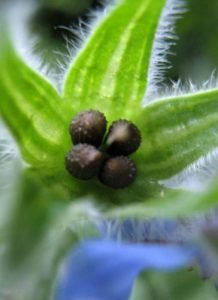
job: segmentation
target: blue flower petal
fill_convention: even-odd
[[[59,300],[128,300],[134,280],[141,271],[147,269],[151,269],[159,271],[174,271],[180,268],[189,267],[196,259],[196,248],[191,246],[184,245],[156,244],[122,244],[112,241],[89,241],[81,244],[75,251],[67,263],[57,290],[56,299]]]

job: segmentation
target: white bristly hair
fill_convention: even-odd
[[[71,27],[59,27],[64,28],[68,31],[72,32],[76,36],[76,40],[71,40],[65,36],[66,41],[66,45],[68,54],[67,56],[65,55],[64,63],[60,60],[58,61],[59,65],[59,69],[58,67],[59,74],[56,74],[57,81],[59,82],[59,86],[63,83],[63,79],[66,75],[70,67],[73,63],[77,57],[84,45],[92,36],[92,34],[100,24],[102,20],[106,18],[114,7],[115,3],[119,2],[121,0],[102,0],[103,8],[101,9],[89,10],[86,14],[89,20],[86,24],[83,20],[79,19],[79,24]],[[63,56],[60,52],[58,56]]]
[[[121,220],[114,219],[102,221],[99,224],[99,229],[102,235],[103,239],[113,239],[121,242],[125,241],[134,243],[141,242],[147,243],[152,242],[181,242],[195,239],[199,235],[205,227],[217,224],[217,210],[212,210],[205,213],[198,213],[194,214],[190,217],[173,219],[155,218],[150,218],[141,220],[132,218]]]
[[[205,189],[213,181],[215,177],[218,177],[218,148],[214,148],[208,153],[195,161],[179,173],[171,178],[161,181],[160,183],[168,187],[173,188],[179,188],[191,190],[196,191],[200,191]],[[192,94],[196,95],[205,92],[216,89],[218,88],[218,79],[216,75],[216,70],[214,70],[208,80],[202,83],[196,84],[189,80],[183,85],[179,79],[177,82],[172,82],[172,87],[167,88],[159,94],[158,98],[152,100],[157,101],[163,99],[168,99],[182,96],[187,97]]]
[[[56,56],[57,72],[50,68],[39,54],[35,54],[33,50],[38,43],[38,37],[31,35],[28,31],[28,23],[32,15],[37,8],[37,2],[33,0],[28,1],[22,0],[18,0],[12,4],[14,5],[8,5],[8,9],[5,9],[5,14],[8,21],[9,29],[12,36],[12,39],[16,49],[23,58],[25,62],[44,76],[46,77],[60,90],[64,77],[75,58],[87,40],[92,34],[92,33],[100,23],[109,13],[114,6],[114,3],[120,0],[115,0],[111,1],[107,0],[102,0],[103,8],[101,9],[90,10],[87,14],[90,22],[86,23],[80,19],[79,24],[71,27],[65,27],[61,24],[57,28],[65,29],[73,33],[77,40],[71,40],[65,36],[67,52],[67,55],[54,50]]]
[[[167,0],[166,4],[161,15],[158,26],[155,36],[150,63],[148,74],[148,81],[146,95],[144,100],[144,104],[145,103],[156,97],[159,93],[160,83],[163,81],[166,70],[170,68],[170,63],[167,57],[170,53],[171,46],[174,45],[177,38],[175,34],[175,23],[182,15],[186,11],[185,2],[184,0]]]
[[[187,10],[185,3],[185,0],[168,0],[161,16],[155,37],[150,63],[148,77],[148,82],[146,94],[143,103],[145,106],[148,102],[172,98],[180,96],[187,96],[191,94],[196,94],[212,90],[218,88],[217,73],[215,69],[208,80],[202,83],[195,83],[190,79],[183,83],[179,79],[176,83],[172,81],[172,86],[165,86],[162,84],[166,71],[171,67],[168,59],[168,55],[171,54],[171,46],[174,45],[177,38],[175,34],[175,23]],[[197,191],[204,189],[208,186],[214,178],[218,176],[218,148],[215,148],[206,155],[200,158],[184,169],[183,171],[169,179],[159,182],[170,188],[182,188]]]
[[[160,181],[161,183],[168,187],[173,188],[181,188],[190,190],[195,191],[203,191],[206,187],[213,182],[215,177],[218,177],[218,148],[215,148],[205,156],[201,157],[190,165],[186,167],[183,171],[167,180]]]
[[[159,88],[158,95],[152,95],[149,100],[156,101],[163,99],[167,99],[174,98],[182,96],[187,97],[194,94],[198,94],[212,90],[213,90],[218,88],[218,82],[217,71],[214,69],[211,74],[211,75],[208,80],[202,82],[196,83],[194,82],[190,79],[186,80],[183,84],[180,79],[177,81],[171,81],[171,86],[162,86],[160,90]]]

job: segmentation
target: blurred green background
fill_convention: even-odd
[[[80,27],[85,30],[87,26],[86,25],[90,22],[93,17],[90,15],[90,11],[98,11],[104,8],[106,1],[97,0],[34,0],[38,2],[38,6],[30,19],[29,26],[30,32],[38,38],[34,50],[42,55],[44,61],[47,63],[49,62],[50,66],[55,69],[62,63],[66,61],[66,55],[73,54],[68,52],[67,45],[73,49],[74,44],[77,47],[80,34],[73,32],[72,28],[76,28]]]
[[[212,0],[208,1],[204,0],[186,0],[187,4],[187,11],[184,15],[184,17],[177,22],[176,33],[179,39],[176,45],[172,49],[176,56],[170,56],[173,68],[168,73],[168,77],[174,79],[181,78],[183,81],[189,78],[196,82],[206,81],[213,71],[217,69],[218,65],[218,0]]]
[[[178,38],[176,45],[172,46],[171,50],[174,54],[168,56],[172,67],[167,71],[165,84],[170,84],[170,79],[175,80],[179,78],[183,81],[190,79],[197,83],[202,82],[207,80],[218,65],[218,0],[212,0],[208,1],[204,0],[186,0],[187,11],[182,18],[177,21],[176,28],[176,34]],[[57,68],[57,60],[64,63],[64,54],[68,54],[66,47],[66,39],[76,45],[78,37],[72,32],[66,29],[71,27],[78,26],[79,21],[85,29],[85,24],[90,22],[91,17],[89,15],[90,9],[95,11],[103,8],[106,4],[106,2],[110,3],[112,1],[90,0],[34,0],[38,2],[38,7],[31,17],[29,26],[31,33],[38,37],[38,41],[35,47],[35,51],[39,53],[43,56],[45,61],[49,61],[51,67]],[[61,52],[62,55],[56,53]]]

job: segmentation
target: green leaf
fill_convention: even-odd
[[[50,220],[53,216],[56,209],[58,196],[53,194],[44,187],[41,182],[35,175],[28,171],[26,171],[22,177],[21,184],[18,188],[14,186],[13,187],[16,191],[13,195],[16,199],[11,216],[10,216],[7,228],[8,234],[8,251],[7,253],[10,264],[16,264],[27,258],[38,244],[42,236],[49,225]]]
[[[18,143],[25,161],[37,168],[54,168],[60,165],[63,160],[63,154],[69,142],[67,136],[67,121],[64,112],[63,106],[60,98],[56,91],[49,82],[40,75],[25,64],[15,52],[10,43],[3,39],[1,47],[0,58],[0,90],[1,94],[0,109],[0,114],[12,132]]]
[[[136,218],[143,219],[156,217],[171,218],[175,218],[189,216],[195,213],[205,212],[218,206],[218,188],[216,182],[203,192],[194,192],[179,190],[163,190],[158,194],[154,197],[146,199],[144,202],[128,204],[124,207],[110,209],[106,214],[109,218]]]
[[[71,204],[60,201],[61,195],[57,193],[53,193],[32,173],[28,171],[23,174],[20,188],[15,195],[15,206],[7,223],[1,230],[0,241],[0,248],[7,250],[1,252],[0,261],[0,290],[2,294],[6,291],[10,291],[10,297],[19,300],[27,300],[31,299],[38,300],[50,299],[53,287],[57,278],[60,265],[68,253],[79,239],[97,235],[97,231],[95,223],[96,219],[99,215],[98,211],[88,203],[77,203]]]
[[[157,272],[144,272],[137,281],[134,288],[132,295],[131,300],[151,300],[155,299],[162,300],[168,299],[169,300],[176,300],[174,299],[183,300],[191,299],[194,300],[214,300],[217,296],[217,292],[215,288],[212,280],[203,281],[196,270],[191,271],[189,270],[183,270],[181,271],[167,274],[165,273],[162,274]]]
[[[78,111],[90,108],[96,108],[105,113],[107,117],[110,121],[116,118],[131,118],[135,111],[140,109],[140,105],[146,89],[149,63],[155,34],[162,9],[166,0],[151,1],[153,0],[136,0],[134,1],[124,0],[112,10],[112,11],[96,29],[90,37],[84,49],[80,52],[78,56],[71,66],[64,83],[64,99]]]
[[[168,178],[176,174],[202,156],[206,155],[218,145],[218,90],[215,89],[202,92],[172,97],[155,101],[145,106],[138,117],[138,123],[140,125],[142,136],[142,144],[139,151],[136,153],[135,157],[141,172],[145,178],[162,179]]]

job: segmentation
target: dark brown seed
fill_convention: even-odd
[[[84,143],[93,145],[99,147],[105,134],[107,122],[105,117],[101,112],[93,110],[88,110],[90,111],[84,111],[75,116],[70,125],[69,129],[72,140],[75,145],[80,143]]]
[[[115,157],[107,159],[103,164],[102,167],[99,177],[100,181],[107,186],[116,189],[128,187],[129,185],[133,183],[136,177],[136,168],[135,164],[132,160],[127,157],[123,156],[118,156],[120,157]]]
[[[77,144],[68,154],[65,160],[66,168],[72,176],[73,176],[79,179],[83,179],[86,180],[91,178],[97,175],[101,166],[101,165],[103,158],[103,154],[94,147],[95,146],[84,144]]]
[[[106,142],[107,152],[112,155],[128,155],[136,151],[138,148],[141,142],[141,137],[139,129],[131,122],[130,122],[126,120],[118,120],[113,123],[109,129],[109,130],[108,134],[106,138]]]

